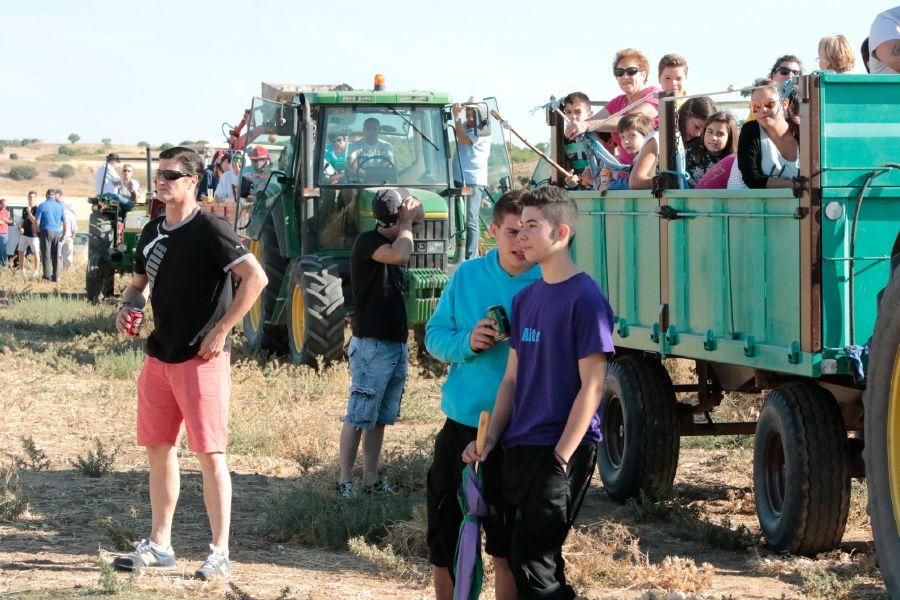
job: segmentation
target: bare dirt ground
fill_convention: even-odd
[[[207,553],[208,535],[197,463],[184,449],[181,498],[174,525],[174,541],[181,569],[174,574],[131,577],[106,573],[100,566],[129,539],[146,536],[149,525],[146,459],[134,445],[135,377],[141,361],[141,343],[111,334],[112,304],[97,307],[57,297],[54,290],[77,293],[81,288],[81,270],[67,273],[59,288],[0,274],[0,367],[5,383],[0,406],[0,498],[25,499],[28,508],[18,514],[0,512],[0,598],[80,598],[102,593],[128,598],[388,598],[432,598],[430,577],[422,557],[421,493],[428,446],[441,421],[439,405],[441,379],[412,368],[400,422],[388,430],[385,471],[401,490],[401,496],[382,500],[386,523],[373,518],[360,529],[353,509],[347,511],[334,496],[337,443],[349,379],[344,365],[319,373],[248,353],[238,338],[234,353],[230,454],[234,485],[232,553],[236,588],[198,583],[189,576]],[[566,551],[569,573],[582,597],[599,599],[670,598],[744,599],[885,597],[875,564],[866,514],[864,485],[854,482],[850,521],[840,550],[812,560],[770,554],[760,542],[751,487],[751,441],[747,438],[684,440],[673,499],[663,504],[621,506],[609,500],[596,476]],[[87,457],[98,441],[115,457],[109,472],[100,478],[87,477],[73,462]],[[746,414],[758,406],[759,398],[727,398],[723,413]],[[686,375],[684,364],[670,366],[676,378]],[[482,598],[493,598],[490,574]],[[31,452],[24,450],[23,438],[35,444]]]

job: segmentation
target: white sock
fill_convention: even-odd
[[[158,553],[163,554],[174,554],[171,546],[164,547],[155,543],[150,540],[150,545],[151,549]]]

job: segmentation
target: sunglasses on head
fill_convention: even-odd
[[[800,77],[800,71],[783,66],[781,66],[776,69],[777,73],[783,76],[792,75],[790,76]]]
[[[751,111],[755,113],[760,111],[764,108],[771,112],[775,109],[778,104],[777,100],[770,99],[764,102],[751,102],[750,105]]]
[[[621,77],[627,74],[629,76],[633,77],[639,73],[640,69],[637,67],[631,66],[633,67],[624,68],[618,67],[614,68],[614,75],[617,77]]]
[[[181,178],[186,177],[192,177],[191,174],[176,170],[164,169],[159,169],[156,173],[156,179],[162,178],[168,181],[175,181]]]

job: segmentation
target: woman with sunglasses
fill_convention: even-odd
[[[635,158],[623,148],[617,129],[621,116],[602,122],[611,115],[636,102],[644,100],[626,114],[642,113],[654,120],[654,128],[658,127],[658,94],[661,90],[655,86],[648,85],[649,61],[642,52],[629,48],[616,53],[613,65],[613,73],[620,89],[623,93],[609,101],[602,109],[585,121],[571,121],[565,131],[566,138],[573,139],[587,131],[601,131],[610,132],[618,150],[620,161],[630,163]]]
[[[755,119],[744,124],[740,132],[738,144],[737,163],[743,183],[749,188],[792,188],[793,181],[799,174],[799,143],[795,129],[790,125],[788,110],[790,100],[779,96],[777,82],[771,79],[764,79],[755,83],[758,88],[751,93],[751,111]],[[734,187],[730,181],[728,187]]]

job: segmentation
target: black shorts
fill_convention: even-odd
[[[596,462],[596,445],[591,444],[578,447],[569,460],[568,470],[564,470],[555,457],[553,446],[519,446],[506,449],[503,470],[503,491],[511,538],[509,561],[520,599],[538,598],[552,600],[569,600],[576,597],[574,591],[566,582],[562,547],[576,517],[586,494]]]
[[[476,438],[477,429],[448,419],[435,439],[434,458],[428,473],[426,496],[428,522],[427,535],[430,563],[438,567],[448,567],[452,570],[462,515],[456,494],[461,485],[464,464],[461,455],[466,446]],[[480,521],[486,537],[485,552],[496,557],[507,557],[509,553],[509,530],[505,523],[502,498],[502,482],[500,470],[503,462],[503,450],[498,446],[489,454],[487,460],[478,468],[484,483],[483,497],[488,507],[489,514]]]

